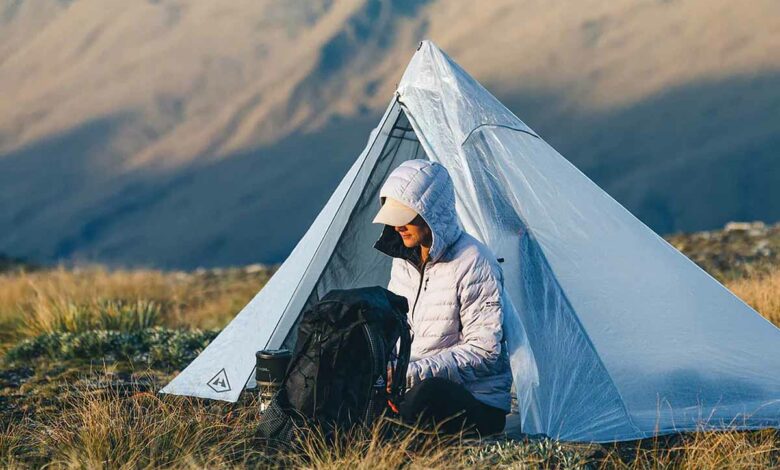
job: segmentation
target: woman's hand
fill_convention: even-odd
[[[388,365],[387,370],[386,389],[389,394],[390,394],[393,381],[394,370],[394,366],[389,366]]]

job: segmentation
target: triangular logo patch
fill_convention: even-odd
[[[212,378],[206,384],[213,390],[218,393],[226,392],[231,390],[231,389],[225,369],[223,368]]]

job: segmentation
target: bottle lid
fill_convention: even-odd
[[[291,357],[291,352],[287,349],[284,348],[280,349],[273,349],[261,350],[256,352],[256,358],[261,359],[283,359]]]

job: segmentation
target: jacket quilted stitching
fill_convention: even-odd
[[[510,410],[511,371],[502,332],[503,312],[501,301],[503,282],[502,272],[494,256],[486,246],[462,230],[455,211],[455,196],[452,182],[443,165],[425,160],[410,160],[402,164],[392,172],[380,191],[380,198],[391,197],[414,209],[431,228],[433,239],[428,261],[421,272],[419,268],[419,248],[407,249],[393,227],[386,226],[375,247],[394,258],[388,290],[407,298],[409,305],[409,320],[413,336],[410,364],[406,381],[409,387],[428,377],[443,377],[463,385],[479,400],[491,406]]]

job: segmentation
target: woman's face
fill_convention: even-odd
[[[430,247],[432,242],[432,234],[430,229],[421,216],[419,215],[408,224],[401,226],[396,226],[395,229],[401,237],[405,246],[408,248],[412,248],[420,246]]]

